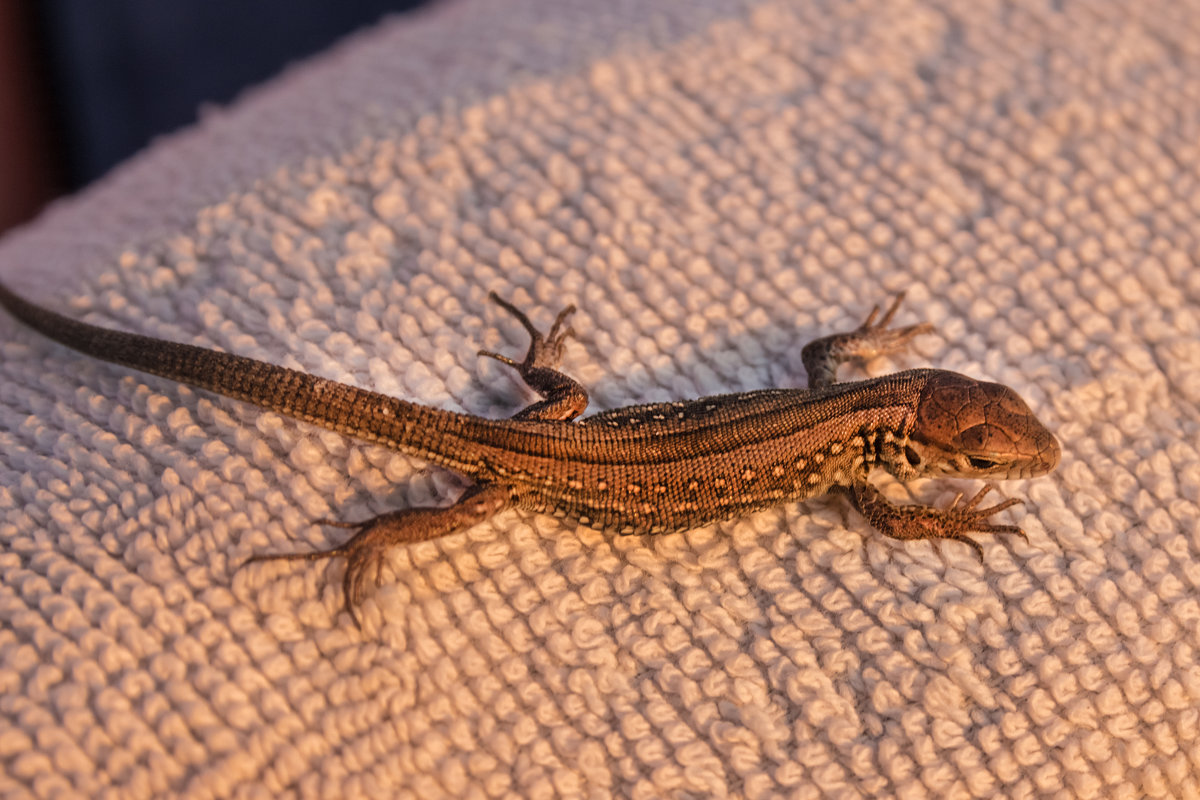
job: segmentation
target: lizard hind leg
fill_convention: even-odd
[[[318,523],[356,531],[351,538],[337,547],[316,552],[256,555],[243,562],[242,567],[258,562],[282,560],[318,560],[341,556],[346,560],[342,584],[345,607],[360,630],[361,622],[357,610],[364,600],[370,583],[377,587],[381,582],[388,552],[395,546],[431,540],[463,530],[490,517],[513,504],[512,495],[506,488],[492,485],[481,485],[470,488],[454,505],[438,508],[415,508],[385,513],[357,524],[318,519]]]
[[[532,404],[512,417],[519,420],[570,421],[583,412],[588,404],[588,394],[581,384],[558,370],[566,340],[574,335],[574,330],[565,324],[576,309],[572,304],[559,312],[548,333],[540,333],[525,313],[492,291],[488,297],[514,316],[530,335],[530,344],[524,359],[519,362],[507,356],[482,349],[479,354],[499,361],[516,369],[527,386],[542,396],[542,400]]]

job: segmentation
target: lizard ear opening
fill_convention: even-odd
[[[900,448],[887,453],[881,465],[900,480],[911,480],[926,474],[931,462],[931,457],[936,460],[936,455],[928,453],[926,444],[918,441],[908,441]]]

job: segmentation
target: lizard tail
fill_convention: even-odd
[[[468,476],[480,476],[482,465],[463,456],[472,448],[469,442],[485,434],[478,428],[487,428],[486,421],[468,415],[435,409],[243,356],[101,327],[75,320],[25,300],[0,283],[0,304],[19,320],[49,338],[90,356],[244,401],[360,439],[378,443],[442,465]]]

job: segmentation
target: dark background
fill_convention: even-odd
[[[0,231],[33,217],[48,200],[91,182],[159,136],[193,122],[203,104],[226,104],[245,87],[267,80],[291,62],[320,51],[352,31],[373,24],[386,14],[404,12],[426,3],[421,0],[121,0],[0,0]]]

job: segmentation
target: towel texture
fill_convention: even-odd
[[[1010,384],[1064,443],[1063,465],[1049,478],[1000,485],[1029,540],[985,536],[986,564],[958,543],[889,542],[836,499],[816,499],[674,536],[619,538],[513,511],[447,539],[398,549],[357,630],[341,607],[340,562],[238,565],[252,554],[332,546],[346,531],[312,523],[449,500],[462,483],[421,463],[235,402],[85,358],[0,318],[0,797],[1018,797],[1200,798],[1200,270],[1200,7],[1182,2],[809,2],[458,0],[362,34],[150,149],[114,175],[0,244],[0,277],[31,298],[96,323],[242,353],[439,407],[502,417],[529,400],[512,374],[476,351],[524,352],[525,334],[485,298],[494,289],[546,324],[569,301],[580,306],[564,367],[592,390],[592,409],[804,382],[798,349],[812,337],[857,325],[873,305],[909,290],[899,321],[937,324],[909,355],[867,365],[868,373],[928,364]],[[890,496],[942,503],[977,484],[933,481],[885,488]]]

